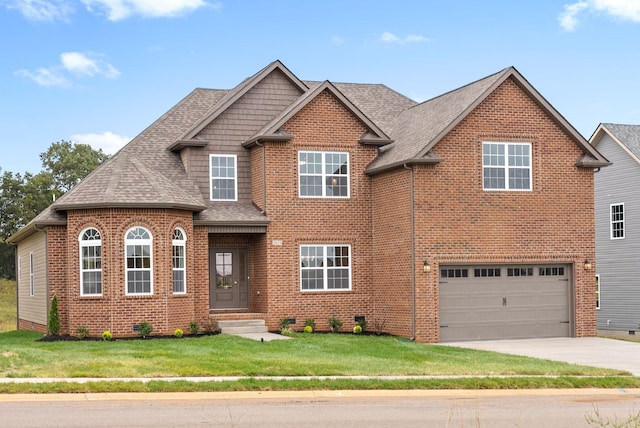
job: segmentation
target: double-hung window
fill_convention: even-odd
[[[211,155],[210,157],[210,199],[213,201],[237,201],[237,155]]]
[[[100,232],[94,228],[89,228],[82,231],[79,237],[80,247],[80,277],[81,287],[80,291],[82,296],[97,295],[102,295],[102,279],[101,252],[102,244]]]
[[[186,237],[185,232],[180,228],[176,228],[173,233],[172,246],[173,276],[173,294],[182,294],[186,293],[186,268],[185,270]]]
[[[517,143],[483,142],[482,147],[483,179],[483,190],[514,190],[527,191],[532,190],[531,143]]]
[[[301,287],[301,291],[344,290],[351,290],[351,249],[349,245],[300,245]]]
[[[137,226],[130,229],[125,235],[126,261],[126,295],[149,295],[153,293],[152,258],[152,234],[144,227]]]
[[[624,239],[625,237],[624,205],[624,203],[610,204],[610,235],[611,239]]]
[[[328,198],[349,198],[349,154],[345,152],[300,151],[298,154],[299,192],[299,197]]]

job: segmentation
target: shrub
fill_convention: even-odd
[[[292,331],[290,327],[289,328],[290,322],[289,318],[282,318],[279,322],[279,330],[281,334],[284,334],[283,331],[286,330],[290,333]]]
[[[328,321],[332,333],[335,333],[339,331],[343,324],[341,320],[336,317],[332,317],[328,319]]]
[[[366,331],[367,323],[367,321],[365,319],[361,319],[361,320],[357,322],[357,326],[361,327],[361,332],[362,332]]]
[[[112,333],[108,331],[104,331],[101,336],[104,341],[108,341],[112,340]]]
[[[208,334],[212,334],[216,332],[218,330],[217,325],[217,321],[213,319],[209,318],[205,318],[201,323],[205,332]]]
[[[142,321],[139,325],[139,334],[144,338],[145,338],[150,335],[153,330],[153,326],[150,323],[146,321]]]
[[[304,333],[312,333],[313,331],[313,327],[309,325],[305,325],[304,330],[303,328]]]
[[[60,320],[58,310],[58,303],[56,294],[54,294],[51,301],[49,314],[48,321],[48,331],[50,335],[55,335],[55,336],[59,335],[60,331]]]
[[[174,335],[176,338],[180,338],[183,337],[183,330],[178,328],[174,331]]]
[[[76,328],[76,333],[78,338],[82,340],[88,337],[89,333],[88,327],[81,325]]]
[[[196,335],[200,333],[200,327],[198,322],[194,320],[195,321],[191,321],[189,325],[189,328],[191,335]]]
[[[355,327],[354,325],[353,332],[355,334],[361,334],[363,331],[363,329],[361,325],[356,325]]]
[[[305,320],[304,324],[305,328],[306,326],[310,326],[314,331],[316,328],[316,326],[315,319],[311,318],[309,318]]]
[[[284,327],[280,330],[280,334],[284,336],[292,336],[294,332],[293,331],[291,328],[287,327]]]

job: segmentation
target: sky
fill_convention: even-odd
[[[85,143],[112,155],[195,88],[230,89],[277,58],[302,80],[329,80],[335,82],[382,83],[420,103],[513,65],[585,138],[589,138],[600,122],[640,124],[640,0],[449,0],[0,0],[0,167],[2,171],[39,173],[42,169],[40,156],[51,144],[63,140]]]

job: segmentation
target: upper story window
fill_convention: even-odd
[[[301,276],[301,290],[306,291],[329,290],[351,290],[351,280],[350,245],[301,245],[300,250]]]
[[[619,203],[615,204],[610,204],[610,235],[611,239],[624,239],[625,237],[624,207],[624,203]]]
[[[148,295],[153,293],[152,258],[152,235],[145,227],[136,226],[128,230],[125,236],[126,260],[126,295]]]
[[[210,199],[213,201],[237,201],[237,155],[214,155],[213,153],[210,157],[210,180],[211,178]]]
[[[102,243],[100,232],[94,228],[89,228],[82,231],[79,237],[80,249],[80,291],[82,296],[91,295],[102,295],[102,277],[101,254]]]
[[[182,294],[186,293],[186,255],[185,257],[186,249],[186,233],[180,228],[176,228],[173,233],[172,242],[173,281],[173,294]]]
[[[510,143],[484,142],[482,146],[483,152],[483,189],[488,190],[521,190],[525,191],[532,190],[531,151],[531,143]]]
[[[345,152],[300,151],[298,154],[299,178],[299,196],[304,197],[327,198],[349,198],[349,154]]]

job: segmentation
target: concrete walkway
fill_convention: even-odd
[[[492,351],[501,353],[532,357],[589,366],[622,370],[628,371],[635,376],[640,376],[640,343],[594,337],[585,338],[557,338],[478,341],[442,343],[441,345],[453,346],[472,349]]]

